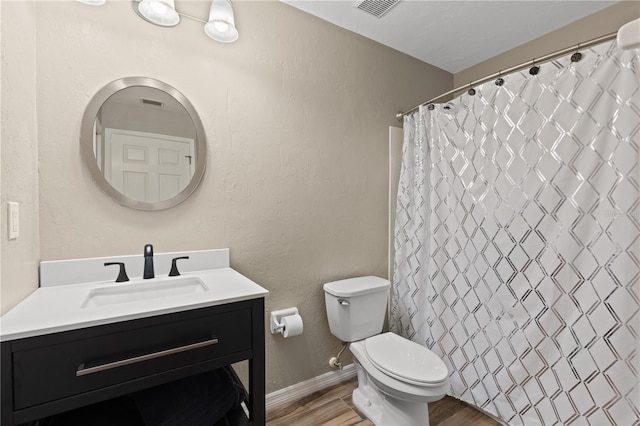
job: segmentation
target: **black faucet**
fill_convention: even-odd
[[[119,270],[119,274],[115,282],[117,283],[130,281],[126,273],[125,264],[122,262],[105,262],[103,266],[119,265],[120,269]]]
[[[155,277],[154,271],[153,256],[153,247],[150,243],[144,246],[144,270],[143,279],[150,279]]]

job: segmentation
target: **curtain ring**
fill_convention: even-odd
[[[428,110],[431,111],[435,109],[435,108],[434,104],[428,104],[427,107]]]
[[[574,63],[579,62],[583,57],[582,53],[578,52],[575,52],[571,57],[571,62]]]
[[[529,74],[533,76],[537,75],[539,73],[540,69],[540,67],[536,65],[535,64],[535,59],[532,63],[533,66],[529,69]]]
[[[502,86],[504,83],[504,79],[500,77],[499,77],[494,81],[496,82],[494,82],[496,86]]]
[[[473,87],[469,89],[468,92],[468,93],[470,96],[474,96],[476,93],[476,91]]]

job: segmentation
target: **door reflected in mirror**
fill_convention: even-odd
[[[107,181],[118,191],[129,198],[139,201],[154,202],[167,200],[175,196],[186,187],[193,175],[196,157],[195,148],[195,131],[191,118],[179,102],[166,93],[154,88],[136,86],[124,89],[111,96],[101,107],[95,121],[94,151],[97,163]]]
[[[192,106],[179,92],[159,81],[146,78],[127,78],[111,83],[96,95],[85,112],[81,140],[83,155],[88,167],[99,186],[117,201],[130,207],[145,210],[157,210],[170,207],[184,200],[193,191],[204,173],[204,155],[205,151],[204,134],[200,121]],[[90,135],[86,134],[90,125]]]

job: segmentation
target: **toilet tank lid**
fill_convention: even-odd
[[[359,277],[335,281],[324,284],[323,288],[325,292],[338,297],[351,297],[388,290],[390,283],[388,280],[374,276],[365,276],[363,277]]]

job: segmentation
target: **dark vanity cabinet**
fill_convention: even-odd
[[[249,362],[249,383],[247,407],[249,412],[249,424],[264,425],[265,420],[264,298],[243,301],[56,333],[1,342],[1,426],[12,426],[188,377],[245,360]]]

